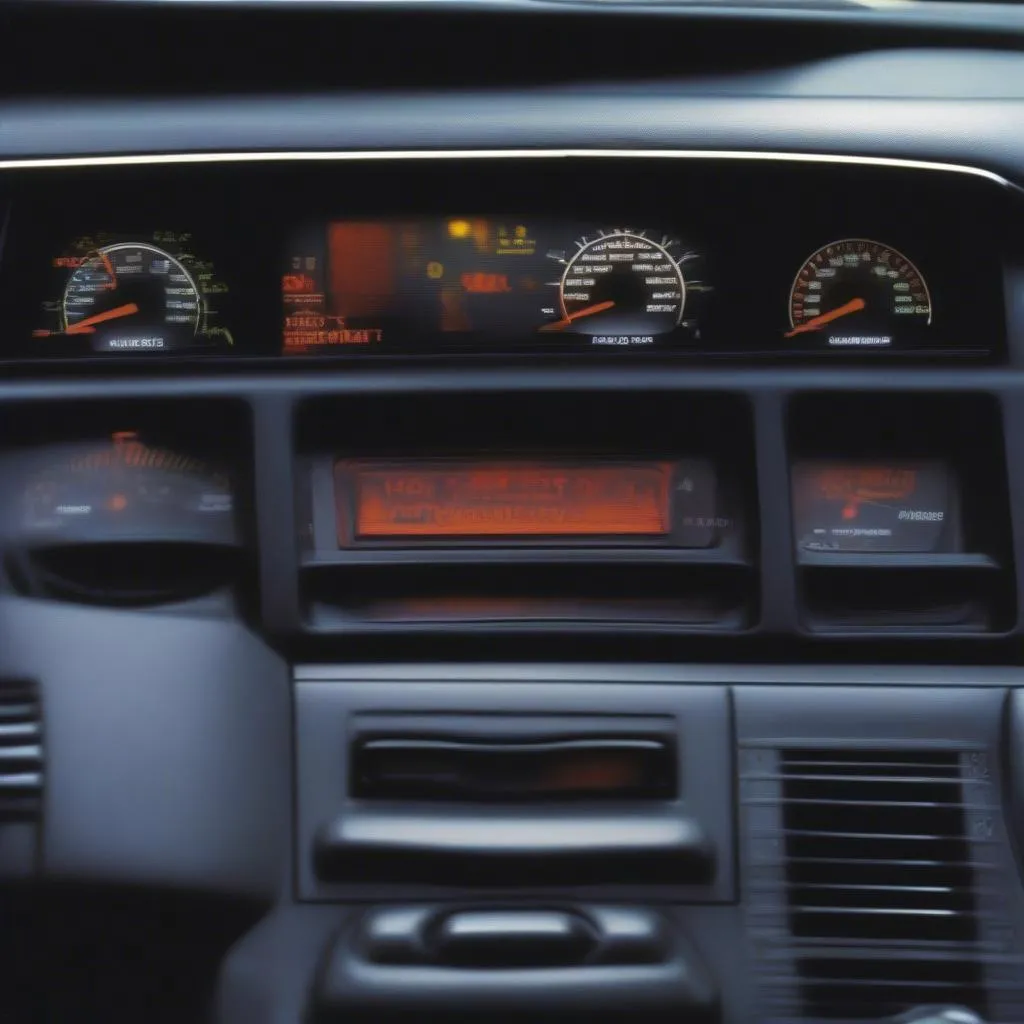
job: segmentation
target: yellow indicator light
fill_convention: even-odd
[[[427,264],[426,272],[428,277],[432,279],[440,279],[443,275],[444,271],[443,264],[436,261],[432,261]]]
[[[472,226],[470,222],[466,220],[456,219],[448,222],[448,231],[451,238],[458,239],[464,239],[469,237],[472,231]]]

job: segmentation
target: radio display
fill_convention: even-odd
[[[706,461],[613,463],[560,462],[482,462],[454,460],[445,462],[380,462],[340,461],[335,466],[339,544],[344,547],[363,542],[495,539],[582,538],[648,539],[679,546],[704,547],[714,543],[719,527],[729,524],[716,518],[714,470]]]

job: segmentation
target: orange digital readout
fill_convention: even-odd
[[[339,464],[339,472],[351,473],[354,498],[353,532],[356,538],[449,537],[475,537],[663,535],[670,533],[670,491],[673,467],[670,463],[618,465],[501,464],[453,463],[442,465],[393,465]]]

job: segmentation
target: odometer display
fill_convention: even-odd
[[[913,347],[932,321],[931,297],[926,282],[916,266],[896,249],[868,239],[850,238],[830,243],[814,252],[797,273],[790,293],[789,316],[791,329],[785,334],[786,338],[812,345],[838,349]]]
[[[959,542],[954,482],[947,466],[939,462],[868,464],[853,462],[797,462],[792,471],[795,537],[799,552],[921,553],[958,550]]]

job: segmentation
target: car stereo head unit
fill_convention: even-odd
[[[495,541],[522,544],[557,540],[561,543],[642,543],[687,548],[713,547],[730,522],[719,507],[714,465],[708,460],[656,461],[487,461],[453,459],[395,461],[337,461],[334,472],[339,546],[343,548],[372,545],[462,544]]]

